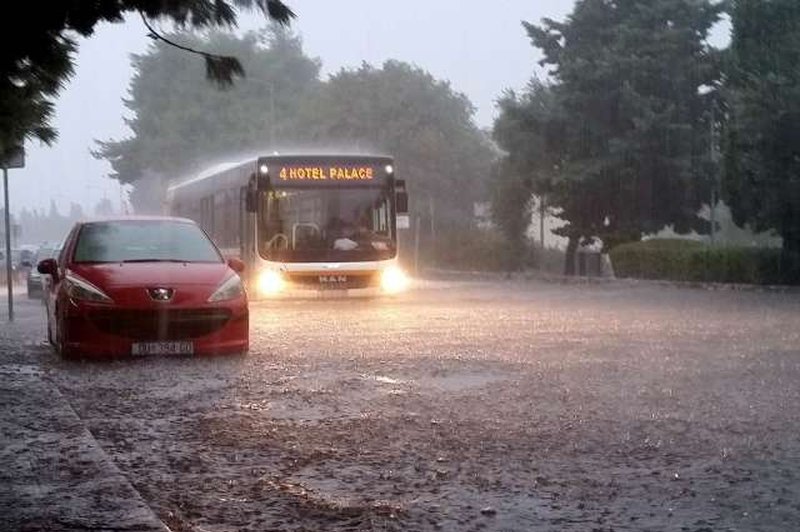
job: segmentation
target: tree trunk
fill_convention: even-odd
[[[578,246],[579,242],[579,238],[574,236],[570,236],[568,242],[566,250],[565,262],[564,269],[564,274],[568,276],[575,276],[575,263],[576,253]]]

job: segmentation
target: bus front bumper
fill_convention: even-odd
[[[327,271],[289,271],[267,270],[261,271],[251,284],[250,297],[256,299],[268,299],[302,297],[327,298],[344,297],[370,297],[401,294],[410,287],[410,279],[399,267],[392,266],[381,270],[365,271],[338,271],[334,273]]]

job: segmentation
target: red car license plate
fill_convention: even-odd
[[[132,354],[141,356],[152,355],[188,355],[194,353],[194,347],[192,342],[178,341],[172,342],[140,342],[132,344]]]

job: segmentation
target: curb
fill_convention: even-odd
[[[162,522],[105,452],[55,385],[47,379],[38,367],[13,364],[0,365],[0,394],[6,402],[3,414],[0,418],[0,450],[0,463],[4,481],[0,487],[0,504],[6,509],[0,519],[0,529],[52,530],[119,529],[147,532],[170,532],[169,528]]]

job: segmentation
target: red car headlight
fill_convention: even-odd
[[[213,302],[225,301],[237,298],[244,294],[244,289],[241,280],[238,275],[232,275],[225,280],[221,284],[209,298],[208,301]]]
[[[64,280],[66,292],[69,297],[74,300],[109,303],[113,303],[112,299],[100,289],[84,279],[72,273],[67,273]]]

